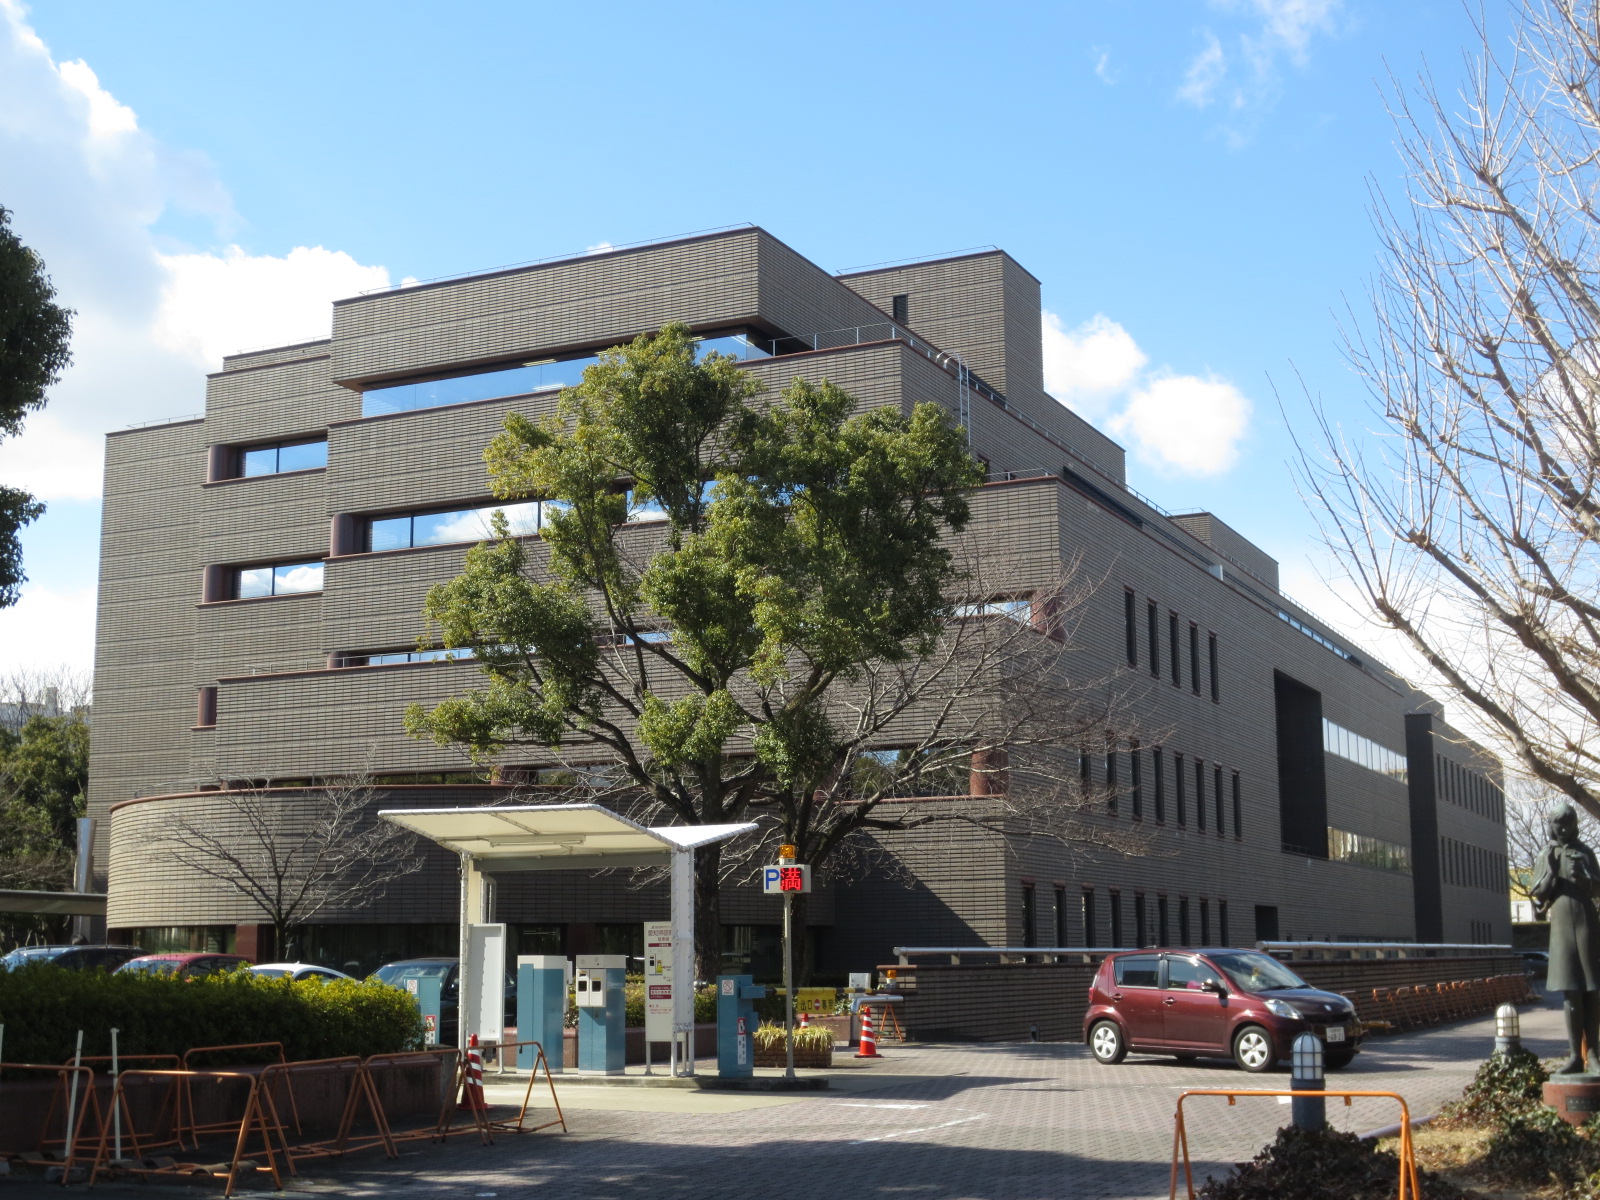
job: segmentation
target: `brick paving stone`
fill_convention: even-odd
[[[742,1111],[707,1111],[704,1093],[655,1091],[645,1099],[627,1099],[574,1084],[561,1088],[573,1132],[500,1136],[491,1148],[461,1136],[442,1146],[413,1143],[393,1162],[368,1153],[338,1162],[306,1163],[290,1191],[345,1196],[455,1197],[512,1200],[524,1197],[746,1200],[777,1188],[874,1200],[1143,1200],[1167,1195],[1175,1097],[1186,1088],[1287,1088],[1287,1073],[1251,1077],[1230,1065],[1133,1056],[1117,1068],[1100,1067],[1078,1043],[896,1046],[883,1061],[842,1071],[838,1090],[814,1096],[752,1098]],[[1350,1069],[1330,1075],[1329,1087],[1398,1091],[1422,1117],[1457,1095],[1492,1047],[1493,1021],[1484,1019],[1373,1042]],[[1254,1154],[1288,1118],[1289,1108],[1274,1101],[1199,1098],[1186,1107],[1197,1183]],[[1548,1058],[1564,1049],[1558,1010],[1523,1009],[1524,1037],[1530,1048]],[[1334,1100],[1328,1118],[1338,1127],[1364,1133],[1395,1121],[1395,1108],[1367,1100],[1348,1110]],[[110,1194],[149,1189],[119,1181],[96,1189]],[[665,1106],[657,1111],[618,1110],[616,1103]],[[0,1179],[0,1197],[18,1189]]]

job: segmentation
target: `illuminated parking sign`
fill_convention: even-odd
[[[806,864],[798,864],[787,860],[776,864],[762,868],[763,893],[777,895],[786,894],[805,894],[811,892],[810,866]]]

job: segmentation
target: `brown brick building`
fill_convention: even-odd
[[[156,944],[257,944],[260,915],[218,883],[187,874],[151,848],[152,834],[179,817],[223,820],[218,781],[270,780],[290,821],[310,780],[365,768],[380,779],[385,805],[479,803],[498,795],[456,756],[404,735],[400,712],[473,686],[473,664],[415,660],[425,590],[458,572],[490,499],[481,453],[510,410],[542,414],[594,353],[678,318],[779,390],[793,378],[832,379],[870,406],[939,402],[965,425],[993,480],[975,496],[975,530],[1017,591],[1054,578],[1068,561],[1103,580],[1078,631],[1087,672],[1128,671],[1146,725],[1171,731],[1161,746],[1139,747],[1140,817],[1154,831],[1150,855],[1079,858],[972,836],[952,855],[948,832],[902,839],[915,885],[869,878],[822,893],[811,906],[821,968],[838,971],[883,961],[892,944],[1248,943],[1260,936],[1508,941],[1503,810],[1497,763],[1443,725],[1438,707],[1278,593],[1276,563],[1213,514],[1165,515],[1124,486],[1122,449],[1043,391],[1039,282],[999,250],[834,277],[754,227],[353,297],[335,305],[331,339],[230,357],[209,381],[205,417],[119,432],[108,438],[90,803],[106,845],[110,926]],[[630,945],[638,922],[664,915],[663,897],[615,879],[554,873],[503,881],[496,903],[522,950]],[[323,914],[306,952],[366,968],[385,955],[454,947],[454,865],[440,857],[370,910]],[[729,953],[761,960],[778,918],[766,899],[737,890],[724,904]],[[1135,778],[1125,750],[1119,778]]]

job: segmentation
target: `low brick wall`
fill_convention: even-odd
[[[1035,1026],[1041,1041],[1081,1041],[1089,987],[1098,965],[1081,963],[927,963],[897,967],[896,990],[905,996],[900,1015],[909,1036],[919,1040],[952,1041],[1028,1041]],[[1315,987],[1332,991],[1347,992],[1504,975],[1522,975],[1524,965],[1519,955],[1372,960],[1296,961],[1288,965]]]

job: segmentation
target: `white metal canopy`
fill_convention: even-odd
[[[673,930],[672,993],[674,1015],[673,1074],[679,1073],[679,1042],[684,1050],[683,1070],[693,1074],[694,849],[758,830],[756,822],[712,825],[647,827],[593,803],[494,807],[381,810],[379,816],[456,852],[461,858],[461,936],[460,1045],[465,1048],[474,1023],[485,1024],[484,1033],[499,1041],[499,1018],[474,1016],[479,991],[493,1011],[498,1012],[498,987],[477,978],[487,965],[491,982],[499,965],[471,962],[469,930],[493,921],[492,891],[486,887],[486,877],[512,872],[559,869],[575,870],[671,864],[671,919]]]

